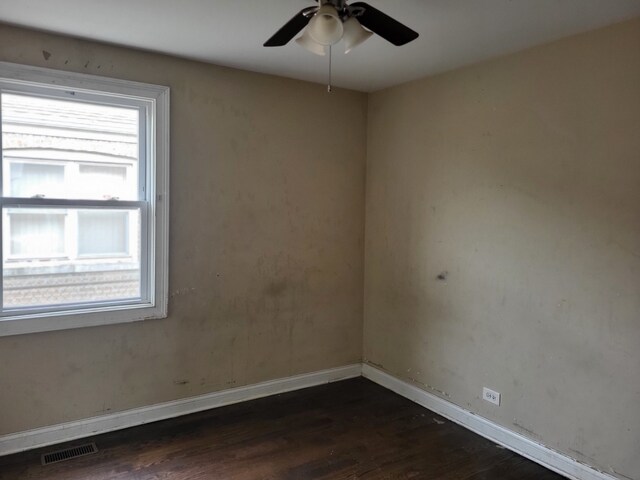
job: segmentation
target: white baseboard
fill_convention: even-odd
[[[568,478],[575,480],[619,480],[614,477],[591,467],[499,425],[419,388],[370,365],[362,364],[362,375],[372,381],[490,440]]]
[[[620,480],[608,474],[602,472],[475,414],[367,364],[355,364],[346,366],[283,378],[212,393],[81,420],[0,436],[0,456],[6,455],[157,421],[259,398],[340,380],[362,376],[478,434],[570,479],[577,480]]]
[[[283,378],[198,396],[124,411],[12,434],[0,436],[0,456],[104,433],[223,406],[349,378],[361,376],[361,363],[346,366]]]

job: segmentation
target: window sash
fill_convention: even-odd
[[[44,208],[69,208],[122,210],[126,211],[137,208],[140,212],[140,243],[141,247],[140,258],[140,298],[125,298],[116,300],[54,304],[49,304],[41,306],[17,307],[3,307],[0,313],[0,319],[18,319],[24,316],[43,314],[41,313],[53,314],[63,312],[80,312],[109,307],[143,307],[152,304],[154,282],[150,256],[144,246],[149,245],[149,203],[142,201],[85,200],[51,199],[39,198],[0,198],[0,208],[27,208],[31,209]],[[0,282],[0,303],[3,297],[2,282]],[[0,232],[3,227],[3,220],[0,214]]]
[[[58,87],[10,82],[0,78],[0,126],[2,117],[2,108],[1,97],[2,93],[24,95],[100,105],[106,105],[120,107],[129,107],[138,109],[138,200],[147,200],[148,184],[151,179],[147,179],[147,155],[148,143],[153,140],[153,135],[148,126],[152,126],[153,114],[150,102],[138,99],[118,96],[109,101],[109,95],[105,93],[95,93],[86,91],[62,90]],[[4,196],[4,180],[0,178],[0,196]],[[0,152],[2,152],[2,141],[0,137]],[[4,167],[0,172],[0,177],[4,174]]]

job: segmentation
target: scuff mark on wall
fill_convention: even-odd
[[[42,54],[44,59],[48,61],[51,56],[51,53],[45,50],[42,50]]]
[[[419,381],[413,378],[410,378],[411,381],[415,383],[423,386],[430,390],[448,398],[450,398],[450,395],[446,392],[442,390],[436,388],[428,384]]]
[[[196,287],[184,287],[171,292],[170,297],[171,298],[178,297],[176,296],[186,295],[196,291]]]
[[[521,424],[516,420],[514,420],[513,424],[514,426],[530,435],[532,437],[536,438],[540,438],[540,436],[534,432],[534,431],[529,428],[526,427]]]
[[[626,475],[610,467],[611,473],[615,473],[614,474],[629,480],[639,480],[636,478],[634,478]]]
[[[264,293],[270,296],[276,297],[283,294],[287,288],[288,281],[285,279],[282,280],[274,281],[265,287]]]

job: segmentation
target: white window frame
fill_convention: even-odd
[[[140,208],[142,229],[142,244],[146,245],[148,254],[141,257],[141,277],[147,281],[142,285],[143,297],[135,302],[128,300],[109,302],[84,303],[38,308],[12,308],[0,311],[0,336],[13,335],[137,321],[167,317],[168,289],[169,194],[169,91],[168,87],[22,65],[0,62],[0,91],[41,95],[45,94],[60,98],[77,99],[105,103],[112,99],[114,105],[127,105],[141,108],[141,125],[146,125],[144,138],[140,140],[146,171],[139,175],[140,201],[21,198],[4,197],[0,190],[0,207],[19,207],[42,208],[50,206],[76,208],[93,208],[97,207],[113,209]],[[0,136],[0,152],[2,152],[2,140]],[[0,300],[2,294],[0,282]],[[0,121],[2,113],[0,104]]]

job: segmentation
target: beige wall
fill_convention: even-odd
[[[366,95],[339,90],[330,95],[319,85],[245,72],[8,27],[0,25],[0,60],[154,83],[171,86],[171,203],[169,319],[0,338],[0,434],[28,429],[296,374],[349,364],[361,361]],[[329,131],[332,141],[320,144],[313,139],[320,132]]]
[[[640,472],[640,19],[370,95],[369,105],[366,222],[364,355],[367,361],[470,410],[601,469],[639,480]],[[503,406],[494,406],[480,399],[483,385],[503,393]],[[435,278],[446,270],[446,281]]]

